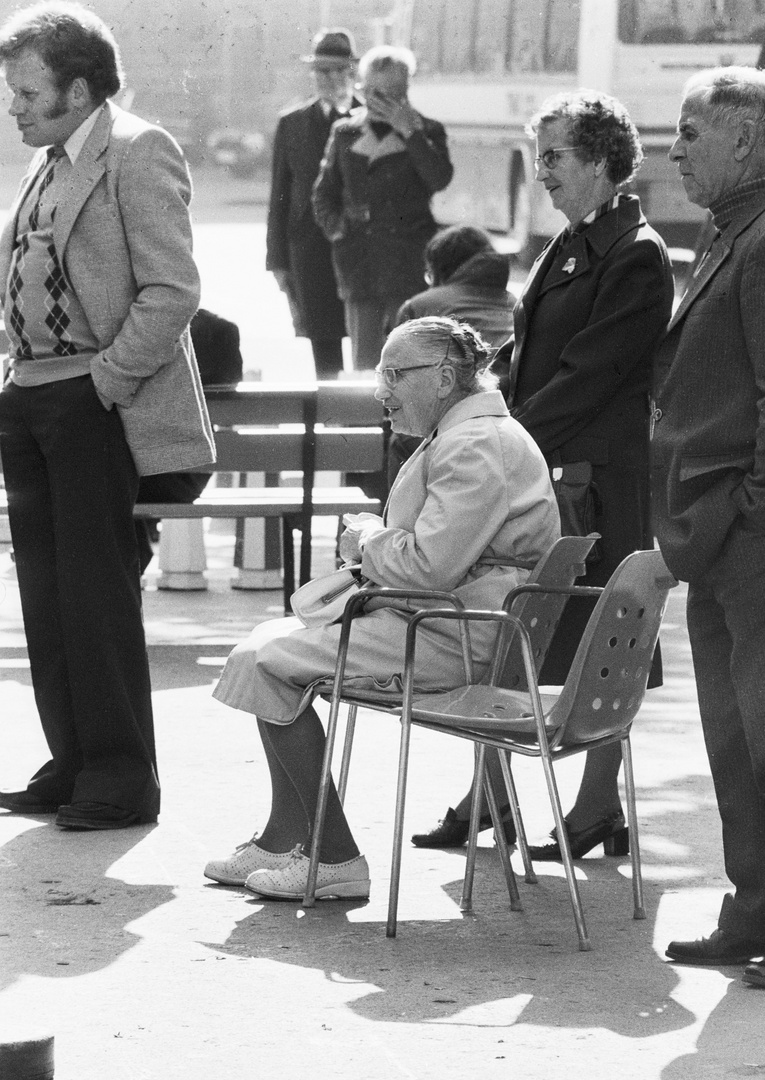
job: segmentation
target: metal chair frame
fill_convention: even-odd
[[[517,650],[531,649],[532,665],[539,672],[570,592],[557,584],[569,584],[584,572],[584,560],[599,534],[584,537],[563,537],[541,559],[529,582],[510,591],[503,604],[503,612],[515,611],[514,621],[499,626],[491,677],[515,687],[526,685],[525,652],[522,660]],[[405,695],[344,694],[343,683],[353,620],[361,614],[367,601],[373,597],[448,603],[450,608],[435,609],[431,607],[412,614],[412,621],[418,616],[448,610],[451,617],[459,617],[465,683],[475,683],[466,610],[455,594],[445,592],[380,588],[365,591],[350,598],[343,616],[335,675],[332,683],[324,758],[313,830],[307,887],[303,903],[306,908],[315,904],[315,890],[340,707],[344,702],[349,709],[338,787],[341,802],[345,798],[357,709],[363,707],[401,716]],[[396,935],[405,794],[408,768],[410,724],[402,724],[397,789],[397,807],[394,832],[387,928],[389,938]],[[510,894],[511,907],[520,908],[520,898],[510,862],[495,794],[483,770],[483,756],[477,753],[474,779],[479,799],[482,783],[486,791],[500,854]],[[510,799],[528,882],[536,881],[514,786],[510,775]],[[515,626],[523,626],[525,637],[515,638]]]
[[[407,628],[406,656],[401,717],[405,730],[415,724],[470,740],[477,746],[476,775],[482,775],[486,746],[498,748],[504,778],[514,811],[515,789],[510,769],[509,752],[541,758],[577,930],[580,951],[591,949],[553,766],[557,760],[619,741],[623,758],[630,841],[634,919],[645,919],[634,778],[630,740],[631,723],[641,706],[669,590],[677,585],[658,551],[634,552],[621,563],[603,590],[587,625],[561,695],[540,695],[530,638],[523,622],[510,612],[418,611]],[[459,619],[468,622],[487,620],[514,627],[520,643],[528,682],[528,692],[511,691],[497,685],[468,685],[443,695],[415,697],[413,678],[417,630],[429,618]],[[462,910],[472,911],[472,884],[480,807],[480,789],[474,789]],[[489,785],[484,785],[494,821],[497,815],[496,796]],[[585,590],[575,586],[561,591],[580,596]],[[396,822],[403,824],[403,808],[397,806]],[[517,892],[508,882],[512,909]]]

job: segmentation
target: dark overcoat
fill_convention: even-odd
[[[670,319],[673,297],[673,278],[665,244],[642,215],[637,197],[622,197],[616,207],[600,217],[561,250],[560,236],[552,239],[533,266],[514,311],[514,339],[499,351],[506,354],[511,347],[511,412],[535,438],[549,464],[590,462],[599,497],[594,528],[602,535],[600,560],[588,569],[585,584],[603,585],[627,553],[654,546],[650,518],[649,465],[649,419],[654,354]],[[542,675],[550,683],[562,683],[593,603],[580,599],[568,606]]]
[[[424,247],[437,229],[429,204],[433,194],[449,185],[453,171],[448,152],[445,129],[438,122],[422,117],[423,127],[405,140],[391,131],[380,146],[366,123],[366,109],[334,124],[314,190],[313,203],[316,220],[332,243],[333,258],[341,297],[348,300],[405,299],[425,289]]]
[[[654,500],[657,534],[666,563],[677,577],[691,583],[701,581],[720,553],[733,525],[765,534],[765,309],[762,289],[765,261],[765,191],[736,214],[698,270],[672,320],[659,356],[657,418],[653,448]]]
[[[331,125],[317,97],[281,113],[273,143],[272,179],[267,226],[267,269],[289,271],[291,275],[291,307],[296,335],[318,339],[339,338],[345,335],[344,308],[339,298],[329,243],[314,220],[311,204],[312,188],[318,174]]]

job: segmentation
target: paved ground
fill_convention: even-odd
[[[163,804],[159,825],[99,835],[61,833],[45,818],[19,818],[0,812],[0,1041],[47,1029],[56,1036],[57,1080],[200,1080],[236,1074],[296,1078],[317,1072],[340,1080],[609,1079],[715,1080],[765,1075],[765,993],[743,987],[737,969],[707,970],[671,966],[662,959],[667,940],[710,931],[725,889],[718,822],[697,716],[680,589],[673,594],[663,636],[666,686],[650,693],[633,733],[649,918],[631,920],[628,860],[591,856],[577,864],[594,951],[579,954],[561,868],[543,865],[538,886],[521,885],[524,913],[509,912],[490,839],[482,839],[472,918],[458,912],[464,853],[405,850],[398,939],[384,938],[397,725],[369,714],[361,725],[348,797],[349,817],[373,872],[370,903],[326,903],[307,913],[291,905],[268,904],[205,881],[201,872],[208,858],[228,853],[263,823],[269,802],[268,782],[252,720],[213,702],[209,692],[229,648],[259,619],[280,615],[280,595],[231,591],[231,537],[218,531],[208,538],[210,591],[187,594],[157,592],[151,571],[144,603],[154,683]],[[262,192],[209,176],[197,183],[195,234],[205,305],[240,322],[246,367],[268,379],[302,379],[313,375],[306,343],[292,338],[286,307],[264,265]],[[0,546],[0,787],[23,785],[46,753],[32,698],[14,576],[7,547]],[[407,831],[429,827],[463,791],[471,769],[466,748],[455,740],[414,732]],[[523,761],[517,768],[529,831],[540,838],[551,825],[538,770]],[[316,532],[314,570],[330,565],[332,526]],[[569,802],[578,782],[579,765],[561,769],[561,785]]]
[[[561,869],[542,866],[538,887],[521,884],[524,913],[509,912],[490,839],[483,837],[476,886],[476,914],[466,918],[457,910],[464,853],[404,851],[399,937],[389,942],[384,930],[397,729],[388,719],[367,717],[361,726],[348,800],[350,818],[373,871],[370,903],[324,903],[307,913],[295,905],[263,902],[205,881],[201,872],[206,859],[229,851],[263,823],[269,796],[267,777],[251,720],[214,702],[209,691],[229,647],[258,619],[279,613],[279,595],[230,591],[230,540],[219,534],[211,539],[208,593],[177,594],[148,589],[145,594],[164,799],[159,825],[97,835],[62,833],[47,818],[0,817],[0,1032],[16,1035],[45,1028],[56,1035],[57,1080],[102,1080],[279,1075],[295,1079],[317,1069],[340,1080],[596,1077],[677,1080],[753,1076],[765,1074],[765,994],[742,986],[737,969],[709,970],[674,967],[661,958],[668,939],[703,932],[712,926],[725,885],[716,812],[698,725],[679,590],[674,593],[663,636],[667,685],[649,696],[634,733],[648,907],[646,922],[631,920],[628,860],[590,857],[577,864],[594,950],[579,954]],[[7,554],[0,556],[0,700],[2,704],[2,787],[23,783],[44,754],[26,667],[13,568]],[[464,747],[442,737],[416,732],[406,827],[411,831],[433,823],[465,785],[470,766]],[[519,781],[531,833],[539,837],[551,824],[534,763],[519,763]],[[328,529],[316,542],[315,568],[329,562],[331,546]],[[577,783],[578,766],[560,772],[569,795]]]

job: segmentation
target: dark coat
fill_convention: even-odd
[[[267,226],[267,270],[288,270],[292,275],[290,301],[296,335],[317,339],[340,338],[345,335],[344,308],[338,296],[330,245],[314,220],[311,204],[311,194],[323,156],[331,125],[318,98],[314,98],[282,113],[278,122],[273,147],[272,179]]]
[[[649,410],[654,354],[670,319],[673,297],[673,279],[665,244],[642,216],[638,199],[631,196],[594,222],[559,253],[559,236],[549,243],[532,268],[514,312],[515,335],[510,380],[515,376],[511,412],[535,438],[550,464],[590,461],[599,497],[595,526],[602,536],[600,560],[587,570],[586,584],[603,585],[627,553],[654,546],[649,511]],[[593,603],[579,599],[568,607],[545,666],[544,679],[552,683],[562,683]]]
[[[365,109],[335,123],[314,189],[313,202],[316,220],[330,240],[340,296],[356,301],[373,299],[404,300],[425,288],[423,250],[437,228],[430,209],[431,196],[449,184],[453,171],[446,144],[446,132],[440,123],[422,117],[424,127],[405,140],[391,132],[381,144],[367,127]]]
[[[414,296],[403,304],[397,316],[397,325],[409,320],[429,316],[453,316],[472,325],[490,345],[496,347],[505,342],[512,328],[511,297],[507,290],[509,271],[509,255],[487,251],[478,253],[458,267],[446,283],[431,288]]]
[[[758,192],[738,211],[711,250],[676,311],[660,353],[656,422],[653,445],[654,509],[658,540],[669,569],[682,580],[700,582],[719,555],[733,524],[765,535],[765,304],[765,193]]]

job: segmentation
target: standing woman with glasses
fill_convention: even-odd
[[[584,584],[601,587],[628,553],[654,546],[649,517],[649,404],[654,354],[672,314],[673,281],[665,244],[643,217],[638,197],[622,192],[643,161],[638,132],[621,103],[602,93],[583,90],[550,98],[530,121],[526,132],[537,140],[537,180],[544,185],[553,204],[568,220],[568,226],[550,241],[533,266],[513,313],[514,335],[498,352],[495,369],[504,362],[508,375],[507,399],[512,416],[533,436],[553,471],[575,465],[591,467],[595,514],[590,527],[601,534],[597,561],[590,562]],[[566,818],[574,858],[603,843],[608,853],[627,854],[628,840],[617,782],[621,761],[619,744],[589,752],[577,800]],[[578,598],[568,604],[540,676],[544,684],[563,684],[595,600]],[[451,846],[464,843],[469,829],[469,794],[430,832],[413,836],[416,846]],[[551,843],[531,850],[535,859],[560,859],[556,836]],[[497,755],[487,755],[491,773],[503,791]],[[661,685],[661,670],[657,654],[648,686]],[[482,813],[481,828],[491,825]]]
[[[509,415],[495,377],[486,371],[491,350],[470,327],[448,318],[430,317],[408,322],[392,332],[382,352],[375,395],[386,407],[393,432],[426,437],[402,469],[391,491],[384,517],[364,514],[341,536],[340,551],[346,562],[360,563],[362,575],[377,586],[454,591],[468,608],[498,608],[509,590],[527,579],[530,569],[559,536],[559,517],[545,462],[532,437]],[[340,635],[339,623],[309,630],[295,617],[262,623],[230,656],[214,695],[228,706],[255,714],[272,781],[272,810],[263,831],[228,858],[208,863],[204,875],[223,884],[244,885],[261,896],[300,900],[305,892],[309,859],[302,852],[310,842],[324,750],[324,731],[312,704],[315,682],[333,676]],[[371,600],[351,634],[345,678],[358,688],[401,690],[408,610]],[[369,870],[357,847],[333,787],[327,811],[316,896],[366,897],[369,891]],[[461,681],[463,669],[458,623],[433,621],[418,636],[415,682],[418,691],[451,689]],[[478,677],[489,668],[496,628],[489,623],[470,628],[473,655]]]

